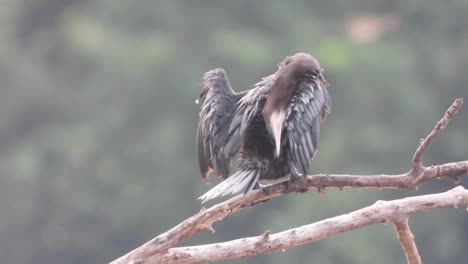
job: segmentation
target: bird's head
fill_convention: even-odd
[[[287,57],[280,63],[276,78],[273,83],[270,90],[264,107],[262,113],[264,120],[269,131],[275,141],[276,148],[275,155],[279,157],[280,151],[281,135],[286,113],[286,109],[292,97],[294,92],[300,85],[302,83],[309,85],[316,85],[317,81],[321,83],[321,85],[328,86],[328,83],[323,76],[323,71],[317,59],[315,59],[312,55],[305,53],[297,53]]]
[[[284,71],[281,75],[287,76],[293,84],[293,88],[289,87],[289,89],[294,89],[296,83],[302,81],[309,82],[318,80],[327,84],[328,84],[323,75],[323,70],[320,65],[317,59],[311,55],[306,53],[297,53],[289,57],[288,56],[284,62]],[[282,87],[284,89],[288,89],[288,87]]]

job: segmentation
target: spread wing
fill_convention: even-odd
[[[230,169],[230,160],[235,153],[231,155],[225,155],[224,147],[225,147],[231,121],[236,109],[236,105],[241,96],[233,91],[227,79],[225,71],[219,68],[209,71],[204,74],[202,84],[203,90],[198,101],[201,105],[197,135],[199,166],[203,178],[207,181],[209,172],[213,171],[219,176],[225,178],[229,175]]]
[[[301,83],[292,98],[286,113],[286,120],[283,128],[286,130],[290,153],[288,160],[293,176],[298,177],[304,176],[307,172],[310,160],[315,156],[318,148],[320,126],[326,115],[331,110],[331,100],[326,85],[317,79],[311,83]]]

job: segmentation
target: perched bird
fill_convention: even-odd
[[[328,91],[328,83],[323,76],[320,64],[311,54],[298,53],[288,57],[279,64],[278,70],[255,85],[253,89],[239,93],[233,92],[223,69],[215,69],[204,74],[203,81],[203,91],[198,101],[201,105],[198,128],[198,153],[200,169],[204,179],[208,180],[209,171],[213,171],[225,180],[200,197],[203,202],[217,197],[240,192],[246,193],[259,185],[259,179],[276,179],[290,175],[290,181],[306,176],[310,162],[317,152],[321,124],[331,107],[331,100]],[[231,161],[239,151],[238,171],[229,176]]]

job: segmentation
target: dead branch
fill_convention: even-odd
[[[447,192],[413,197],[390,201],[378,201],[372,205],[350,213],[330,218],[311,224],[302,226],[266,236],[262,235],[254,237],[244,238],[220,243],[189,247],[172,248],[157,259],[149,259],[150,261],[144,263],[181,263],[185,264],[210,262],[236,258],[240,258],[283,250],[305,244],[329,238],[338,234],[373,224],[391,221],[397,216],[401,220],[396,220],[398,228],[403,229],[398,232],[402,244],[409,259],[413,261],[407,263],[421,263],[416,249],[413,238],[409,237],[406,219],[413,213],[441,207],[452,207],[462,205],[468,205],[468,190],[460,186]]]
[[[409,172],[397,175],[351,175],[341,174],[337,175],[329,174],[310,175],[292,184],[288,187],[284,184],[278,184],[268,187],[266,192],[259,190],[252,191],[245,195],[240,195],[206,209],[202,208],[200,212],[185,220],[176,226],[116,260],[112,264],[125,263],[158,263],[162,260],[162,256],[166,256],[175,250],[174,246],[183,241],[190,238],[205,229],[212,230],[212,224],[223,219],[227,216],[236,212],[245,207],[254,205],[261,202],[293,192],[302,192],[308,189],[316,189],[322,192],[326,187],[349,188],[405,188],[414,189],[423,182],[437,178],[453,178],[457,184],[462,176],[468,173],[468,160],[424,167],[421,162],[422,156],[427,147],[432,141],[455,115],[464,101],[459,97],[452,105],[427,137],[421,141],[413,157],[413,167]],[[375,219],[370,214],[368,218]],[[177,264],[182,258],[178,257]],[[323,221],[328,221],[335,218],[331,218]],[[209,259],[213,261],[220,259]],[[355,214],[359,210],[350,214]]]
[[[413,162],[413,170],[418,170],[423,168],[422,162],[422,158],[423,154],[427,147],[440,132],[446,127],[449,122],[457,113],[459,109],[463,103],[463,98],[457,98],[454,102],[448,109],[442,119],[438,121],[436,125],[426,138],[421,139],[420,143],[415,152],[412,160]]]
[[[402,248],[406,255],[408,264],[422,264],[421,259],[418,252],[414,238],[414,236],[410,229],[409,224],[409,215],[406,215],[402,217],[396,217],[396,219],[392,220],[395,226],[395,230],[397,234],[397,237],[400,241]]]

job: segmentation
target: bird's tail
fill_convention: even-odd
[[[258,181],[260,176],[260,170],[241,170],[233,174],[223,181],[198,198],[200,200],[204,203],[209,200],[219,197],[231,194],[237,193],[243,190],[244,194],[253,189]]]

